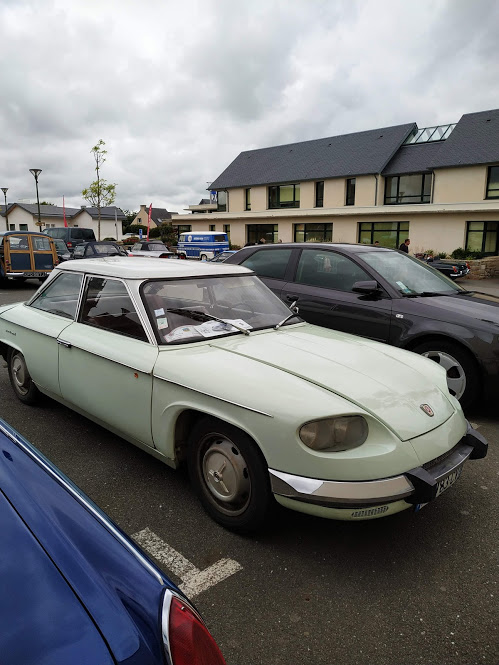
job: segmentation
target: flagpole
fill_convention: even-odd
[[[149,239],[149,235],[151,219],[152,207],[152,203],[151,203],[149,208],[148,217],[147,235],[146,240],[148,241]]]

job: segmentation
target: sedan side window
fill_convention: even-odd
[[[82,280],[82,276],[78,274],[69,273],[60,275],[51,282],[30,305],[31,307],[71,319],[75,317],[76,311]]]
[[[143,341],[149,341],[125,286],[122,281],[95,277],[91,277],[88,282],[82,310],[81,322],[87,325],[102,328],[115,333],[128,336]]]
[[[343,291],[351,291],[355,281],[367,281],[373,279],[364,270],[348,258],[335,252],[320,250],[306,249],[302,251],[297,270],[296,283],[327,288]]]
[[[247,259],[243,261],[241,265],[254,270],[257,275],[267,277],[279,279],[284,279],[285,272],[291,255],[291,249],[271,249],[257,251],[252,254]]]

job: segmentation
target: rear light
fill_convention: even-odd
[[[458,272],[458,270],[456,266],[453,266],[453,272],[456,273]]]
[[[134,256],[129,250],[128,255],[129,256]]]
[[[165,648],[170,652],[172,665],[227,665],[214,639],[195,610],[186,602],[167,591],[165,595],[163,621],[167,626],[163,625],[163,637],[165,641]]]
[[[68,248],[72,247],[73,245],[71,241],[69,241],[66,243]]]
[[[466,265],[469,270],[471,267],[469,262],[466,262]]]

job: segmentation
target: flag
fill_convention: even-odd
[[[66,218],[65,210],[65,206],[64,195],[63,198],[63,211],[64,227],[68,227],[67,221]]]
[[[152,202],[149,207],[148,218],[147,235],[146,239],[148,242],[149,238],[149,235],[151,219],[152,209]]]

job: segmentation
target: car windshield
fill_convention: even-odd
[[[242,330],[250,331],[274,327],[290,314],[289,308],[276,296],[254,275],[244,275],[238,276],[228,275],[213,277],[196,277],[178,280],[160,280],[147,282],[142,288],[142,295],[151,320],[161,344],[177,344],[236,334],[241,334]],[[293,325],[301,320],[295,316],[284,325]],[[217,321],[209,317],[215,317],[224,321]]]
[[[363,260],[376,271],[395,289],[403,296],[428,295],[459,292],[463,290],[460,286],[455,285],[449,278],[418,260],[398,252],[388,251],[371,251],[362,253]]]

